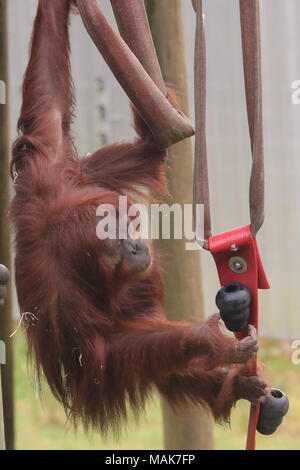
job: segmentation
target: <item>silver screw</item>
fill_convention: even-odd
[[[239,248],[236,244],[232,244],[230,248],[230,250],[234,252],[238,251]]]
[[[247,269],[247,263],[242,257],[234,256],[230,258],[229,262],[229,266],[232,271],[240,274],[245,272]]]
[[[234,264],[235,269],[237,270],[241,270],[242,268],[242,267],[241,263],[237,262]]]

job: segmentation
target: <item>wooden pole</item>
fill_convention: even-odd
[[[7,91],[8,81],[7,58],[7,0],[0,0],[0,69],[1,91],[0,116],[0,263],[10,267],[10,244],[9,225],[7,215],[7,207],[9,199],[9,191],[8,151],[9,147],[8,126],[8,116]],[[13,384],[13,368],[12,343],[9,337],[12,330],[11,305],[11,299],[10,288],[8,287],[5,303],[0,310],[0,340],[4,341],[6,346],[6,363],[2,368],[3,402],[5,429],[6,445],[9,450],[14,448]]]
[[[188,98],[184,42],[181,6],[180,0],[145,0],[146,8],[154,42],[165,82],[174,84],[181,97],[181,109],[188,116]],[[186,251],[185,246],[186,240],[161,240],[163,251],[167,253],[166,278],[167,295],[166,302],[166,309],[168,317],[173,320],[187,319],[193,317],[203,317],[203,300],[199,251]],[[175,414],[165,402],[163,408],[165,448],[182,450],[203,449],[213,449],[213,423],[211,415],[206,409],[190,407],[184,410],[179,414]],[[182,204],[187,203],[191,204],[193,199],[192,188],[193,161],[191,141],[187,139],[169,148],[169,189],[174,202]]]

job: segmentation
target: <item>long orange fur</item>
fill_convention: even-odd
[[[250,358],[242,354],[236,341],[223,335],[219,329],[217,316],[204,323],[171,322],[166,319],[164,311],[164,290],[161,269],[155,255],[148,275],[142,280],[123,279],[117,283],[114,273],[103,260],[104,242],[96,237],[95,215],[98,204],[111,203],[118,209],[118,197],[130,193],[132,200],[136,185],[166,193],[165,172],[166,154],[158,150],[138,112],[133,111],[137,138],[133,143],[117,143],[103,147],[90,156],[78,159],[70,132],[75,104],[70,67],[68,26],[70,9],[70,0],[40,0],[34,25],[30,59],[24,78],[22,110],[18,125],[20,135],[13,147],[12,171],[16,172],[15,193],[11,208],[11,217],[15,233],[15,255],[16,283],[21,312],[32,312],[32,321],[25,324],[29,347],[39,373],[43,372],[52,391],[74,421],[81,420],[85,426],[99,426],[103,432],[110,428],[118,429],[120,423],[127,418],[128,403],[136,412],[140,410],[153,387],[157,388],[175,408],[190,404],[208,404],[217,419],[228,419],[232,407],[239,398],[257,399],[264,395],[265,383],[248,379],[243,363]]]

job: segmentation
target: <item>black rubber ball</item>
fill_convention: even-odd
[[[265,435],[269,435],[273,434],[281,423],[282,422],[282,418],[279,419],[281,420],[275,419],[276,420],[268,419],[269,420],[264,419],[260,419],[258,423],[257,422],[257,427],[256,429],[260,434]]]
[[[241,311],[249,307],[251,300],[251,294],[248,288],[243,284],[239,282],[231,282],[224,285],[218,292],[216,298],[216,303],[220,311],[228,313],[235,313]]]
[[[233,332],[239,332],[243,330],[247,327],[249,319],[250,313],[250,309],[248,306],[246,309],[241,311],[241,312],[232,313],[220,312],[221,317],[224,322],[227,329]]]
[[[270,394],[266,398],[264,402],[260,407],[260,411],[257,426],[257,431],[264,435],[268,435],[273,434],[281,423],[289,408],[289,401],[286,395],[281,391],[277,389],[272,389]]]
[[[251,293],[249,289],[242,283],[234,281],[226,284],[218,291],[216,298],[216,304],[220,311],[220,315],[226,326],[230,331],[237,332],[241,331],[247,327],[250,314]]]

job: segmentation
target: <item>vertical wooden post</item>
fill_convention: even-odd
[[[9,225],[7,217],[7,207],[9,199],[9,191],[8,150],[9,146],[8,127],[8,114],[7,93],[8,81],[7,58],[7,0],[0,0],[0,68],[1,92],[0,115],[0,262],[10,268],[10,244]],[[10,289],[9,287],[4,305],[0,310],[0,340],[4,341],[6,346],[6,363],[2,368],[3,401],[5,428],[6,445],[8,449],[13,449],[14,445],[14,428],[13,405],[13,370],[12,343],[9,336],[12,330],[11,307],[11,300]]]
[[[179,0],[145,0],[146,7],[155,46],[165,82],[174,84],[181,97],[181,108],[188,116],[188,97],[181,4]],[[168,317],[173,320],[203,316],[203,302],[199,251],[185,251],[185,240],[162,240],[163,249],[168,255],[166,283],[167,290],[166,309]],[[191,407],[184,410],[179,414],[175,414],[165,402],[163,406],[165,449],[213,449],[213,423],[211,415],[206,409],[200,407],[196,408]],[[182,207],[186,203],[191,204],[193,199],[192,188],[193,163],[191,141],[187,139],[169,148],[169,163],[170,169],[169,188],[174,202],[180,203]]]

